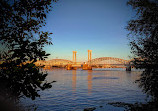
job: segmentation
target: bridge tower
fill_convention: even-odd
[[[89,63],[92,59],[92,50],[88,50],[88,61]]]
[[[73,53],[73,62],[76,63],[76,55],[77,51],[72,51]]]

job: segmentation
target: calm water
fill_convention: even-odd
[[[134,71],[128,72],[124,71],[121,69],[98,69],[90,71],[86,70],[69,70],[59,69],[56,69],[52,70],[47,70],[48,72],[48,76],[47,80],[50,81],[58,81],[54,83],[53,82],[53,87],[51,89],[43,91],[40,92],[41,96],[42,97],[38,98],[34,101],[33,101],[27,99],[23,100],[24,104],[27,104],[27,106],[34,104],[37,106],[37,111],[83,111],[84,108],[91,107],[96,107],[96,111],[123,111],[124,109],[125,108],[115,107],[111,106],[106,103],[113,102],[125,102],[130,103],[141,102],[145,102],[146,97],[147,96],[140,91],[142,90],[138,88],[137,84],[133,82],[140,77],[138,76],[142,73],[139,71]]]

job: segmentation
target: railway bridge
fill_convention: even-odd
[[[127,60],[119,58],[113,57],[101,57],[93,59],[92,58],[92,50],[88,50],[88,61],[84,62],[78,62],[76,61],[76,57],[77,51],[73,51],[73,60],[71,61],[72,60],[60,59],[54,59],[46,61],[40,61],[36,62],[36,65],[45,65],[45,67],[65,67],[69,70],[72,69],[82,68],[84,70],[91,70],[93,68],[126,68],[127,71],[130,71],[131,69],[131,60]]]

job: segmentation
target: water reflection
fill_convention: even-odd
[[[81,71],[71,70],[73,71],[69,71],[72,73],[72,76],[70,76],[72,79],[72,89],[73,93],[76,93],[77,88],[78,90],[83,89],[79,86],[84,83],[82,81],[86,82],[87,83],[87,87],[86,89],[88,92],[88,94],[91,94],[93,89],[93,81],[94,83],[94,87],[95,89],[98,84],[98,87],[96,88],[110,87],[108,88],[112,87],[116,87],[114,86],[118,87],[118,84],[122,86],[124,86],[124,88],[128,86],[129,83],[132,86],[133,82],[138,79],[139,77],[136,72],[134,73],[133,71],[133,73],[118,71],[117,72],[116,71],[112,72],[114,71],[94,71],[92,70],[84,71],[84,75],[82,77],[81,75]],[[66,81],[64,82],[68,81],[68,77],[66,80],[64,79],[63,78],[63,82]],[[84,80],[84,78],[86,75],[87,77]],[[77,85],[77,81],[78,83],[78,88]],[[130,82],[130,81],[134,81],[132,82]],[[61,81],[61,76],[60,79]],[[116,72],[115,74],[114,72],[115,72]],[[98,73],[95,73],[96,72]]]
[[[92,70],[88,70],[87,73],[87,81],[88,93],[89,95],[92,91],[92,78],[93,80],[92,74]],[[77,73],[76,75],[77,71],[76,70],[72,70],[72,91],[75,92],[76,92],[77,78]],[[78,77],[78,80],[80,80],[80,77]]]
[[[88,70],[87,77],[88,89],[88,93],[90,94],[92,90],[92,70]]]
[[[76,70],[73,70],[72,73],[72,89],[74,93],[76,90]]]
[[[52,84],[53,86],[51,89],[44,91],[41,92],[41,98],[38,99],[34,101],[38,106],[38,110],[41,111],[46,111],[44,110],[51,111],[49,110],[58,111],[83,111],[84,108],[89,107],[96,107],[98,110],[95,111],[100,111],[117,110],[122,111],[125,109],[122,109],[107,105],[108,102],[124,102],[129,103],[142,102],[145,100],[146,94],[145,96],[134,82],[138,78],[141,73],[139,72],[132,71],[132,72],[121,71],[103,70],[105,71],[99,70],[68,70],[54,69],[52,70],[47,70],[48,74],[47,80],[51,82],[55,80],[56,82]],[[103,106],[100,110],[98,106]]]

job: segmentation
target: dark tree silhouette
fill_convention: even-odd
[[[130,31],[129,36],[130,40],[131,52],[134,54],[135,58],[134,65],[135,63],[136,68],[140,68],[145,70],[143,72],[141,75],[140,79],[137,81],[140,85],[144,92],[153,97],[153,99],[157,101],[158,99],[158,1],[156,0],[129,0],[127,5],[131,5],[134,10],[136,10],[136,15],[134,19],[129,21],[127,28],[128,31]]]
[[[0,20],[0,36],[1,48],[3,45],[3,49],[1,49],[0,60],[1,61],[0,68],[0,97],[6,97],[11,98],[15,100],[19,99],[21,96],[25,96],[34,99],[39,96],[38,92],[41,88],[43,90],[51,87],[51,83],[47,83],[46,79],[47,73],[42,71],[40,71],[40,67],[36,66],[35,63],[38,60],[44,60],[50,54],[48,54],[42,49],[46,45],[50,45],[52,44],[50,36],[53,33],[45,32],[41,31],[40,28],[46,24],[45,20],[47,12],[51,11],[51,5],[53,1],[56,2],[55,0],[0,0],[0,13],[1,11]]]

